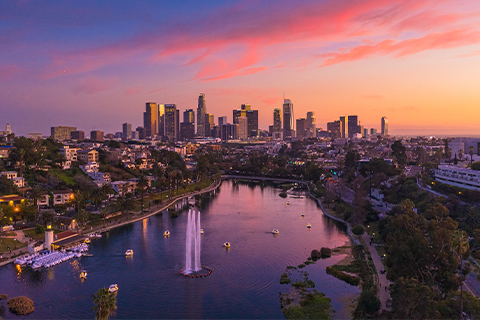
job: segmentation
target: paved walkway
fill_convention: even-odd
[[[377,272],[379,285],[378,290],[379,288],[379,297],[383,310],[390,310],[390,308],[387,308],[387,300],[390,299],[390,294],[389,290],[390,282],[387,278],[385,273],[382,274],[380,271],[385,269],[377,252],[374,245],[370,243],[370,235],[364,233],[362,237],[365,243],[365,246],[368,248]],[[384,288],[387,287],[387,290]]]

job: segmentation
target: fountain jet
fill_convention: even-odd
[[[188,213],[187,223],[186,242],[186,262],[185,266],[184,273],[189,274],[202,270],[200,259],[200,250],[201,246],[200,231],[200,212],[196,213],[194,209],[190,209]],[[194,265],[192,265],[192,255],[194,259],[193,262]],[[191,251],[193,246],[193,252]]]

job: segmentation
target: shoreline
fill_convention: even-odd
[[[86,236],[90,234],[99,232],[103,233],[115,228],[134,223],[158,214],[179,201],[189,197],[201,194],[215,190],[221,186],[222,179],[220,178],[209,186],[201,190],[187,193],[186,194],[178,195],[170,199],[169,199],[168,203],[163,204],[159,209],[155,209],[151,212],[144,211],[144,213],[142,214],[138,212],[134,213],[131,218],[127,218],[127,220],[119,222],[113,223],[110,226],[93,228],[89,230],[83,230]],[[16,258],[24,254],[28,253],[28,251],[19,255],[15,255],[9,259],[2,262],[0,262],[0,267],[7,265],[14,262]]]

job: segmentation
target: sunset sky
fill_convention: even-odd
[[[216,117],[226,115],[232,122],[232,110],[247,102],[259,111],[259,127],[266,130],[273,122],[273,109],[282,107],[283,95],[294,103],[295,118],[306,117],[306,111],[315,111],[318,126],[326,129],[326,123],[337,119],[342,115],[358,114],[362,126],[380,128],[380,118],[385,115],[389,120],[391,134],[480,134],[480,0],[441,1],[402,0],[226,1],[83,1],[0,1],[0,131],[8,121],[16,135],[26,135],[30,132],[49,134],[51,126],[68,125],[89,132],[95,128],[110,133],[121,131],[122,122],[130,122],[135,127],[143,125],[142,115],[146,102],[175,103],[182,113],[188,107],[196,110],[199,93],[206,93],[207,111]]]

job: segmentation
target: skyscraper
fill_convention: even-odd
[[[165,104],[164,107],[165,107],[164,122],[164,135],[171,141],[177,141],[179,137],[178,136],[178,130],[179,132],[178,123],[178,114],[179,114],[175,104]]]
[[[239,119],[237,135],[238,139],[245,140],[249,137],[248,123],[248,119],[245,117],[240,117]]]
[[[211,131],[215,125],[214,120],[214,114],[210,114],[206,113],[205,116],[205,123],[204,127],[205,137],[211,137],[212,135]]]
[[[305,138],[307,120],[304,118],[300,118],[296,120],[296,137],[299,138]]]
[[[222,126],[222,125],[227,123],[227,116],[220,116],[222,117],[218,117],[218,126]]]
[[[327,123],[327,130],[330,134],[331,137],[336,138],[341,138],[342,136],[343,129],[342,128],[342,122],[338,120],[336,121]]]
[[[257,137],[258,135],[258,110],[247,110],[246,112],[247,124],[248,136],[251,137]]]
[[[281,132],[282,128],[281,115],[281,111],[279,108],[275,108],[273,114],[273,132]]]
[[[195,123],[195,115],[193,109],[186,109],[183,114],[183,122],[188,123]]]
[[[356,133],[362,133],[359,131],[358,120],[358,116],[356,115],[352,115],[348,116],[348,135],[344,137],[352,138]]]
[[[381,120],[381,134],[384,136],[388,136],[388,119],[386,117],[382,117]]]
[[[294,119],[293,104],[289,99],[285,99],[284,101],[283,108],[283,133],[284,131],[283,137],[284,139],[295,136],[294,135]]]
[[[315,113],[312,111],[308,112],[307,111],[307,116],[306,133],[306,137],[315,137],[316,135],[316,120]]]
[[[55,127],[51,127],[51,136],[53,140],[57,141],[70,140],[71,138],[71,132],[77,130],[77,128],[75,127],[62,126],[59,126]]]
[[[125,123],[122,125],[123,133],[122,138],[127,141],[132,138],[132,125],[129,123]]]
[[[348,116],[342,116],[340,117],[341,129],[341,138],[348,138],[349,134],[348,129],[349,131],[348,122]]]
[[[158,104],[157,117],[158,128],[157,131],[160,136],[164,136],[164,118],[165,108],[163,104]]]
[[[237,120],[241,117],[246,117],[246,110],[236,109],[234,109],[233,112],[233,124],[238,124],[239,122],[239,120]]]
[[[205,96],[204,92],[199,95],[198,101],[197,114],[197,136],[200,137],[205,137],[205,114],[207,113]]]
[[[90,139],[91,141],[102,142],[104,141],[104,132],[102,131],[94,130],[90,132]]]
[[[147,137],[150,137],[155,135],[158,134],[158,121],[157,123],[158,109],[157,104],[154,102],[147,102],[146,105],[146,110],[144,113],[144,123],[145,133]]]

